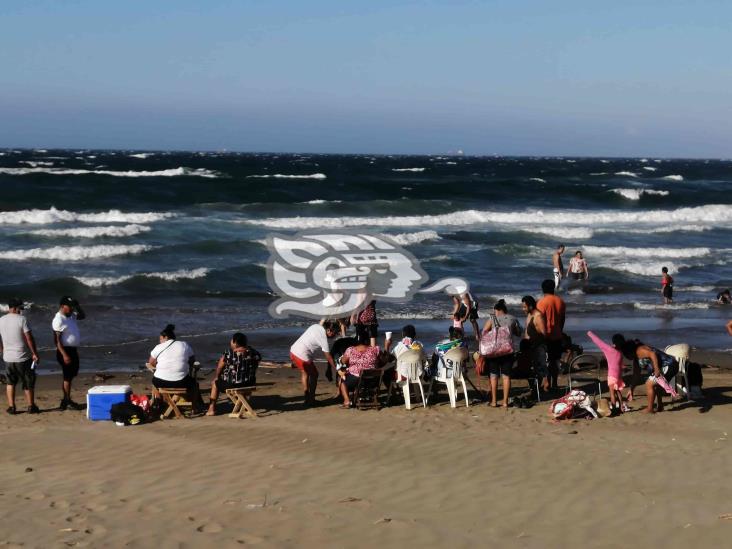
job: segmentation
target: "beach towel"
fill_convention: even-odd
[[[598,418],[597,414],[592,407],[591,398],[583,391],[577,390],[573,390],[562,398],[553,401],[549,408],[549,412],[555,420],[579,418],[580,417],[587,417]]]

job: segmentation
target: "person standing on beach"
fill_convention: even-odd
[[[378,322],[375,303],[377,302],[373,299],[364,309],[359,312],[352,315],[351,321],[356,327],[357,339],[360,332],[364,332],[368,334],[371,346],[376,346],[378,327]]]
[[[80,364],[78,350],[81,339],[77,321],[83,320],[86,316],[78,301],[68,296],[63,296],[60,301],[60,307],[52,322],[52,327],[54,334],[57,360],[62,369],[63,379],[62,387],[63,395],[60,405],[60,410],[65,410],[70,407],[75,410],[79,410],[83,407],[71,399],[71,388],[73,379],[78,375]]]
[[[546,326],[546,322],[544,316],[537,308],[537,304],[533,296],[527,296],[522,297],[522,308],[526,316],[525,332],[523,339],[528,342],[529,355],[536,374],[540,379],[544,391],[549,391],[549,375],[547,367]]]
[[[6,368],[7,385],[6,390],[8,405],[7,412],[12,415],[16,414],[15,397],[15,386],[20,382],[24,391],[29,413],[36,414],[40,412],[34,401],[34,389],[36,378],[34,366],[39,360],[35,342],[26,318],[21,313],[24,304],[20,299],[11,298],[8,303],[9,312],[0,319],[0,338],[2,342],[0,349]]]
[[[729,335],[732,336],[732,320],[731,320],[726,324],[726,328],[727,330]]]
[[[542,291],[544,296],[537,304],[537,308],[544,316],[546,324],[546,340],[548,360],[548,366],[552,389],[556,389],[558,382],[559,364],[563,349],[563,332],[565,321],[565,315],[566,307],[564,301],[559,297],[555,295],[555,286],[554,281],[547,279],[542,282]]]
[[[328,339],[335,337],[339,330],[337,322],[328,320],[320,324],[313,324],[302,334],[290,348],[290,356],[292,367],[297,368],[301,371],[301,381],[306,404],[311,405],[315,403],[316,388],[319,375],[314,363],[314,357],[317,350],[322,350],[328,363],[325,377],[332,378],[332,371],[336,366],[331,353]]]
[[[668,273],[668,267],[662,267],[662,272],[661,291],[665,304],[670,304],[673,300],[673,287],[674,279]]]
[[[558,244],[556,249],[552,256],[553,270],[555,289],[558,290],[563,276],[564,270],[563,266],[562,257],[561,257],[565,250],[564,244]]]

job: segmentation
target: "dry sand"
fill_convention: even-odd
[[[706,408],[683,404],[668,407],[666,412],[651,416],[635,411],[616,418],[551,423],[545,402],[531,409],[490,409],[484,405],[450,409],[443,390],[435,406],[407,411],[399,404],[380,411],[341,410],[336,406],[301,409],[296,373],[290,369],[261,369],[258,378],[262,386],[252,401],[262,418],[237,420],[224,416],[162,421],[123,429],[110,422],[87,422],[83,412],[48,410],[58,405],[59,378],[46,375],[39,384],[39,402],[43,415],[0,416],[2,482],[0,486],[0,545],[32,547],[94,546],[179,547],[257,545],[263,547],[338,546],[466,547],[479,545],[517,547],[690,547],[728,547],[732,538],[732,506],[730,474],[732,462],[732,371],[718,368],[705,369],[705,392],[710,398]],[[145,375],[118,374],[106,384],[131,383],[138,392],[150,388]],[[76,395],[95,382],[88,374],[78,379]],[[319,385],[320,400],[335,394],[332,384]],[[637,409],[646,403],[642,396],[633,405]]]

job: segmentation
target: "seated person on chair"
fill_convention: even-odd
[[[233,389],[245,387],[252,387],[256,385],[256,370],[261,359],[260,353],[247,345],[247,336],[242,333],[235,333],[230,342],[230,349],[225,350],[219,360],[211,388],[210,404],[206,415],[215,416],[215,405],[220,393],[225,393],[227,389]]]
[[[151,351],[148,363],[154,368],[153,385],[155,389],[186,389],[190,394],[194,403],[200,400],[198,393],[198,385],[195,379],[190,375],[190,371],[195,361],[195,357],[192,349],[188,343],[176,340],[175,325],[167,325],[160,334],[159,339],[160,343]],[[154,396],[158,395],[157,391],[154,391]]]
[[[340,385],[340,391],[343,398],[343,403],[342,407],[347,408],[351,406],[351,402],[349,394],[356,388],[360,380],[361,373],[365,370],[377,368],[381,367],[386,361],[386,353],[382,352],[378,346],[370,346],[370,334],[366,331],[359,331],[357,339],[359,343],[347,349],[341,358],[341,363],[347,367],[339,372],[343,379]]]
[[[444,355],[450,350],[460,347],[467,348],[467,344],[464,340],[464,333],[462,329],[450,326],[448,334],[448,338],[442,340],[437,343],[432,358],[429,370],[430,371],[426,372],[428,376],[433,376],[437,375],[438,369],[446,367],[443,361]]]
[[[416,351],[423,354],[423,344],[416,339],[416,330],[414,326],[410,324],[404,326],[402,329],[402,338],[394,347],[391,351],[392,339],[387,339],[385,343],[385,351],[393,356],[397,361],[397,371],[399,367],[398,361],[400,356],[409,351]],[[403,381],[406,377],[405,372],[398,372],[399,380]]]

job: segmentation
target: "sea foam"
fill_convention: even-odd
[[[110,226],[88,227],[61,229],[45,229],[30,231],[29,234],[50,237],[92,238],[105,237],[128,237],[151,231],[150,227],[144,225],[132,224],[121,226]]]
[[[326,174],[320,173],[308,174],[304,175],[294,174],[280,174],[279,173],[275,174],[250,175],[246,178],[258,178],[265,179],[269,178],[282,179],[310,179],[323,180],[327,178]]]
[[[211,270],[204,267],[190,270],[181,270],[169,272],[140,273],[133,275],[126,275],[115,277],[76,277],[77,280],[88,287],[102,287],[120,284],[136,277],[141,277],[153,279],[159,279],[170,282],[186,279],[195,279],[205,277]]]
[[[422,167],[415,167],[411,168],[393,168],[392,171],[395,172],[421,172],[425,171],[426,168]]]
[[[15,175],[22,175],[37,174],[41,173],[55,175],[86,175],[93,174],[120,177],[136,178],[141,177],[178,177],[183,176],[209,178],[219,178],[224,176],[220,173],[204,169],[195,169],[183,167],[154,171],[124,171],[102,170],[93,170],[62,168],[34,167],[30,168],[16,168],[0,167],[0,174]]]
[[[732,209],[722,203],[701,206],[680,208],[672,210],[637,210],[627,211],[605,210],[594,211],[574,210],[493,211],[485,210],[465,210],[436,215],[367,217],[350,216],[338,217],[289,217],[239,220],[240,223],[285,229],[329,228],[354,227],[424,227],[490,225],[516,225],[519,230],[528,225],[532,227],[560,226],[611,227],[620,231],[619,226],[623,225],[651,227],[655,225],[672,226],[676,224],[682,229],[681,224],[703,223],[732,226]]]
[[[669,191],[659,190],[639,189],[625,188],[616,188],[609,191],[621,196],[626,199],[635,201],[640,199],[643,195],[648,195],[667,196],[670,194]]]
[[[74,261],[112,257],[114,256],[138,254],[152,249],[152,246],[134,244],[136,245],[109,245],[83,246],[69,246],[67,247],[59,246],[48,248],[41,248],[25,249],[4,251],[0,252],[0,259],[19,261],[31,260],[38,259],[42,260],[65,261]]]
[[[430,240],[438,240],[441,238],[435,230],[426,230],[413,233],[389,234],[386,235],[399,245],[411,245]]]
[[[0,225],[5,224],[30,224],[43,225],[64,222],[109,223],[129,223],[140,224],[151,223],[174,217],[175,214],[167,212],[123,212],[119,210],[110,210],[105,212],[83,213],[57,209],[53,207],[46,210],[37,209],[0,212]]]

